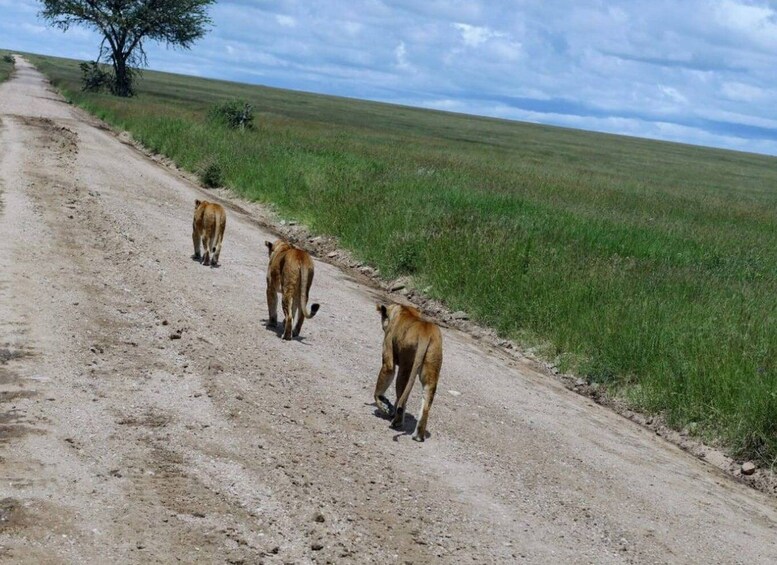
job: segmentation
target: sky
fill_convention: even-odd
[[[152,69],[510,119],[777,155],[777,0],[462,0],[238,0],[217,2],[210,9],[214,27],[189,52],[150,44],[147,49]],[[47,26],[37,16],[41,5],[34,0],[0,0],[0,48],[94,60],[100,39],[91,31],[74,27],[65,33]]]

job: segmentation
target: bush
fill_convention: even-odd
[[[393,260],[392,268],[400,275],[411,275],[418,272],[422,262],[422,255],[423,247],[421,243],[408,237],[398,237],[394,240],[392,256]]]
[[[224,185],[223,176],[223,172],[221,167],[217,161],[213,160],[210,160],[203,163],[198,172],[199,179],[204,186],[210,188],[215,188]]]
[[[14,64],[15,64],[15,59],[12,55],[8,54],[4,54],[6,55],[3,55],[3,61],[7,63]]]
[[[82,90],[89,92],[98,92],[105,88],[110,89],[114,81],[111,73],[103,70],[99,64],[95,61],[83,62],[79,65],[82,72]]]
[[[233,100],[221,103],[212,107],[209,113],[210,119],[232,129],[250,129],[254,118],[252,105],[242,100]]]

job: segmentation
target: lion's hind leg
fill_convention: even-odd
[[[397,376],[396,383],[396,393],[397,403],[395,407],[395,412],[391,424],[392,429],[402,430],[404,426],[405,408],[404,404],[400,405],[400,399],[407,385],[410,378],[415,378],[415,375],[410,375],[411,367],[404,367],[400,365]]]
[[[301,310],[300,301],[299,297],[296,297],[293,301],[292,310],[293,318],[296,320],[292,334],[293,338],[299,336],[304,320],[304,316]]]
[[[426,431],[426,426],[430,409],[436,392],[437,382],[434,382],[428,382],[423,385],[423,392],[418,422],[414,433],[412,439],[419,442],[424,442]]]
[[[284,316],[284,332],[282,338],[285,340],[292,340],[292,327],[293,309],[294,293],[287,288],[285,288],[283,292],[282,301],[282,308]]]
[[[266,296],[268,305],[268,327],[277,327],[277,312],[278,300],[277,296],[278,294],[276,285],[271,276],[268,275],[267,280]]]
[[[391,344],[384,342],[382,364],[378,377],[374,393],[374,399],[378,410],[385,416],[392,416],[394,411],[393,407],[385,394],[394,378],[395,370],[395,366],[393,356],[393,348]]]
[[[207,230],[203,235],[202,240],[203,245],[204,249],[204,253],[202,259],[202,264],[209,267],[211,260],[211,255],[210,251],[211,247],[211,239],[210,235]]]
[[[213,249],[213,253],[212,266],[218,266],[220,258],[221,251],[225,228],[225,217],[220,223],[218,227],[214,238]]]
[[[193,239],[194,253],[192,258],[196,260],[201,260],[201,239],[195,224],[193,226],[192,241]]]

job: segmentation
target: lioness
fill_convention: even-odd
[[[269,265],[267,271],[267,298],[269,313],[268,325],[274,328],[277,324],[277,293],[282,293],[282,308],[284,316],[284,328],[283,339],[288,340],[299,335],[304,319],[314,317],[319,309],[319,303],[311,304],[310,311],[307,311],[307,302],[314,275],[314,266],[309,254],[305,251],[289,243],[279,239],[273,243],[266,241],[269,252]],[[292,332],[292,323],[294,316],[298,317]]]
[[[194,253],[193,258],[201,261],[203,265],[217,267],[222,245],[226,222],[226,214],[224,208],[219,204],[195,199],[195,206],[192,237],[194,246]],[[204,256],[201,257],[200,250],[201,241],[204,248]]]
[[[392,415],[392,405],[384,395],[390,385],[397,367],[396,391],[397,401],[390,427],[401,430],[404,424],[405,404],[418,374],[423,388],[420,416],[412,440],[424,442],[428,416],[435,394],[442,362],[442,336],[440,330],[434,323],[424,320],[415,308],[394,304],[387,306],[378,303],[377,309],[381,314],[384,333],[382,364],[377,380],[374,397],[378,409],[387,416]]]

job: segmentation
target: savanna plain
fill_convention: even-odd
[[[490,119],[145,71],[131,100],[81,92],[77,61],[33,56],[31,60],[73,101],[186,169],[210,176],[247,198],[274,205],[282,215],[302,221],[314,231],[333,235],[386,277],[411,276],[416,287],[555,363],[560,369],[583,376],[641,410],[662,416],[670,425],[729,449],[733,455],[771,465],[777,456],[777,159],[772,157]],[[257,113],[254,129],[233,132],[208,118],[213,105],[232,100],[248,101]]]
[[[411,441],[420,394],[415,386],[403,429],[391,430],[372,402],[384,335],[375,302],[405,301],[355,270],[343,247],[390,281],[401,276],[407,285],[466,314],[610,395],[736,454],[760,458],[750,484],[772,475],[764,466],[773,460],[774,298],[774,159],[145,72],[132,100],[81,92],[77,61],[25,55],[10,70],[0,86],[0,473],[0,562],[19,563],[667,563],[774,563],[777,559],[777,499],[723,473],[730,465],[717,449],[691,442],[699,459],[650,430],[568,389],[536,364],[468,322],[443,323],[443,366],[424,444]],[[292,342],[266,326],[267,240],[292,233],[318,251],[310,297],[321,308]],[[191,260],[194,201],[215,199],[226,207],[227,227],[218,269]],[[214,118],[213,108],[239,99],[254,105],[254,127],[235,131]],[[138,146],[125,131],[153,152],[167,155],[190,175]]]

